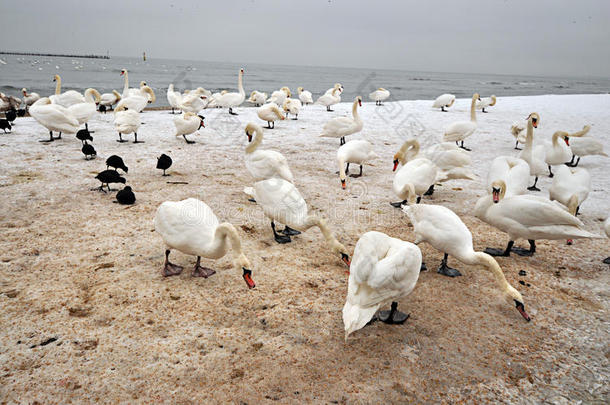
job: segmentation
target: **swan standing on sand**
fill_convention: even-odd
[[[337,152],[337,158],[339,169],[339,175],[342,188],[346,189],[346,175],[349,174],[349,167],[350,163],[358,164],[360,167],[360,172],[358,175],[354,174],[349,175],[355,178],[362,176],[363,164],[372,159],[379,156],[372,150],[372,146],[367,140],[351,140],[340,147]]]
[[[229,114],[234,115],[238,115],[237,113],[233,112],[233,108],[237,107],[243,103],[245,99],[245,92],[243,86],[243,78],[244,70],[245,69],[241,68],[238,74],[238,93],[232,92],[228,92],[219,96],[216,100],[216,104],[221,107],[229,109]]]
[[[574,167],[578,166],[580,159],[584,156],[597,155],[606,157],[608,156],[603,150],[603,143],[591,137],[585,136],[589,131],[591,126],[585,125],[582,130],[575,133],[570,133],[570,146],[572,153],[572,157],[568,165]],[[574,163],[574,157],[578,157],[576,163]]]
[[[315,226],[319,228],[332,251],[340,255],[343,262],[349,267],[349,256],[345,247],[336,238],[328,226],[326,220],[315,215],[309,215],[307,204],[297,189],[292,183],[280,178],[273,178],[256,182],[252,188],[246,188],[244,191],[255,199],[257,204],[262,208],[266,216],[270,219],[275,241],[281,244],[292,242],[290,236],[303,232]],[[286,225],[285,229],[281,232],[285,235],[280,235],[276,232],[275,225],[276,221]]]
[[[67,108],[57,104],[52,104],[50,99],[46,97],[41,98],[32,105],[29,110],[31,116],[40,124],[49,130],[50,138],[49,140],[41,140],[41,142],[51,142],[57,139],[61,139],[61,134],[64,133],[73,134],[77,132],[80,124],[76,118],[69,112]],[[56,138],[53,137],[53,131],[59,132],[59,136]]]
[[[509,256],[512,251],[522,256],[532,256],[536,249],[535,240],[541,239],[552,240],[583,238],[595,238],[600,237],[584,230],[584,225],[578,218],[548,199],[541,197],[529,195],[516,195],[505,197],[506,185],[502,180],[493,183],[491,195],[483,196],[477,201],[474,212],[476,217],[509,235],[509,241],[505,250],[488,248],[484,252],[494,256]],[[520,238],[527,239],[530,245],[530,250],[513,247],[515,241]]]
[[[345,137],[361,131],[363,127],[363,123],[358,113],[358,107],[362,105],[361,97],[357,96],[353,102],[352,111],[352,118],[346,117],[338,117],[329,121],[324,125],[321,136],[322,137],[340,138],[340,145],[345,144]]]
[[[122,143],[127,141],[122,139],[122,134],[127,134],[134,133],[134,143],[141,143],[144,141],[137,141],[137,131],[141,123],[139,113],[133,110],[128,109],[124,104],[120,103],[115,110],[114,126],[116,131],[119,133],[119,140],[116,141]]]
[[[40,99],[40,95],[39,94],[34,92],[28,93],[26,88],[22,88],[22,92],[23,96],[22,100],[26,107],[26,109],[30,106],[35,102]]]
[[[55,94],[49,97],[49,98],[53,104],[60,105],[67,108],[72,105],[77,103],[81,103],[85,101],[84,96],[80,93],[74,90],[69,90],[61,94],[61,77],[57,73],[54,77],[53,81],[56,82],[56,87]]]
[[[459,271],[447,266],[448,255],[453,256],[461,262],[470,265],[480,265],[486,267],[494,276],[507,301],[514,304],[525,320],[530,321],[530,317],[525,311],[523,298],[519,292],[509,284],[496,260],[488,254],[474,251],[471,232],[457,215],[448,208],[437,205],[416,205],[403,207],[403,211],[407,214],[414,227],[414,232],[416,236],[415,245],[425,241],[438,250],[444,253],[444,257],[437,272],[443,275],[453,277],[462,275]]]
[[[313,104],[312,93],[306,90],[305,91],[303,87],[299,87],[297,88],[299,99],[304,105]]]
[[[476,107],[477,109],[481,109],[483,113],[487,113],[488,112],[484,109],[493,106],[495,106],[497,100],[495,95],[491,95],[490,97],[482,98],[477,102]]]
[[[552,185],[549,189],[549,199],[553,201],[557,201],[567,207],[569,212],[578,215],[581,205],[586,199],[591,190],[591,177],[588,171],[583,168],[570,168],[564,165],[560,165],[556,170]]]
[[[488,173],[486,181],[488,192],[492,192],[492,184],[501,179],[506,185],[506,189],[505,196],[518,195],[525,194],[527,189],[529,179],[530,171],[529,165],[523,159],[507,156],[498,156],[493,160]]]
[[[381,103],[390,97],[390,92],[387,90],[383,88],[378,88],[378,89],[369,94],[370,99],[374,101],[375,101],[376,105],[379,106],[384,105]]]
[[[540,191],[540,189],[536,187],[538,179],[541,176],[546,172],[546,164],[544,160],[546,154],[544,145],[534,144],[534,134],[533,129],[537,127],[540,120],[540,116],[534,112],[528,116],[527,121],[526,141],[523,150],[519,153],[518,157],[522,159],[528,163],[530,170],[530,176],[535,176],[534,184],[527,189],[531,191]]]
[[[174,117],[173,121],[176,128],[176,136],[183,136],[183,137],[187,144],[194,144],[196,141],[191,141],[186,138],[186,135],[190,135],[201,128],[205,128],[204,121],[204,117],[200,115],[197,115],[191,112],[185,112],[180,116]]]
[[[179,92],[174,90],[174,86],[172,82],[168,87],[167,94],[166,93],[167,100],[172,110],[171,114],[175,113],[174,109],[179,109],[182,101],[182,94]]]
[[[454,103],[456,98],[455,95],[451,94],[443,94],[439,96],[438,96],[433,103],[432,107],[435,108],[441,108],[442,113],[443,112],[448,112],[444,109],[451,107]]]
[[[336,84],[330,93],[325,94],[316,100],[315,104],[320,105],[326,106],[328,112],[332,112],[331,106],[336,104],[341,101],[341,89],[340,84]]]
[[[282,106],[287,118],[289,113],[293,115],[294,115],[293,121],[298,119],[298,115],[302,106],[302,104],[300,100],[291,98],[286,98]]]
[[[257,114],[260,119],[267,122],[267,128],[272,129],[274,128],[275,122],[277,120],[284,120],[285,116],[284,115],[277,104],[273,103],[269,103],[262,106],[257,109]]]
[[[218,259],[226,255],[230,247],[237,256],[234,262],[234,268],[241,271],[248,288],[254,288],[255,284],[253,280],[250,262],[243,253],[239,236],[234,226],[227,222],[221,223],[208,205],[201,201],[193,198],[176,202],[168,201],[161,204],[157,210],[154,220],[155,229],[162,237],[166,245],[164,269],[162,273],[165,277],[181,274],[183,267],[169,262],[169,254],[173,248],[185,254],[197,256],[197,260],[192,276],[208,278],[216,272],[212,269],[204,267],[200,264],[201,257],[212,259]]]
[[[274,103],[278,105],[279,106],[283,105],[284,101],[288,98],[292,96],[292,94],[289,88],[287,87],[282,87],[281,89],[273,92],[266,102],[269,103]]]
[[[110,108],[121,100],[121,94],[117,92],[119,91],[114,90],[113,89],[111,93],[103,93],[101,96],[99,104]]]
[[[293,175],[285,157],[281,153],[271,150],[266,150],[258,149],[263,140],[263,128],[253,123],[248,123],[245,129],[245,133],[248,138],[249,143],[245,150],[245,165],[255,181],[265,180],[271,178],[281,178],[289,182],[293,183]]]
[[[255,105],[256,106],[260,106],[264,104],[266,102],[267,98],[267,93],[261,92],[255,90],[251,93],[250,97],[247,101]]]
[[[85,102],[74,104],[67,108],[73,116],[79,121],[79,124],[85,124],[85,128],[88,133],[88,122],[91,117],[96,113],[96,106],[100,101],[101,97],[100,93],[96,90],[92,88],[88,88],[85,92],[84,99],[85,97]]]
[[[460,121],[450,124],[445,130],[443,138],[445,142],[454,142],[458,145],[458,141],[462,141],[460,147],[466,150],[471,150],[464,147],[464,139],[472,135],[476,131],[477,127],[475,105],[476,101],[480,99],[479,94],[476,93],[472,96],[470,114],[470,121]]]
[[[572,154],[569,143],[569,134],[564,131],[556,131],[552,137],[551,147],[546,149],[545,162],[547,165],[549,173],[549,177],[553,177],[551,166],[568,163]],[[558,142],[560,137],[564,142]]]
[[[434,184],[437,174],[437,168],[432,161],[426,158],[416,158],[409,161],[401,167],[395,175],[393,181],[393,191],[403,201],[391,203],[390,204],[396,208],[400,208],[403,204],[407,204],[419,203],[422,195],[430,189]],[[396,171],[401,158],[398,152],[394,157],[393,164],[394,164],[393,171]]]
[[[397,239],[380,232],[371,231],[362,235],[356,245],[350,268],[346,301],[342,312],[346,340],[350,334],[364,327],[373,317],[382,306],[391,302],[391,310],[379,312],[378,318],[387,324],[400,324],[405,322],[409,316],[397,310],[399,300],[411,293],[415,286],[419,276],[422,258],[420,249],[414,244]]]

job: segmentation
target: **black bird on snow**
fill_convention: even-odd
[[[125,178],[121,177],[116,170],[104,170],[98,174],[95,178],[99,180],[103,184],[98,188],[93,189],[98,190],[106,192],[103,188],[104,184],[106,184],[108,191],[117,191],[110,188],[109,184],[114,183],[121,183],[125,184],[126,182]]]
[[[113,155],[106,159],[107,170],[109,166],[110,167],[113,167],[115,170],[120,168],[121,169],[126,173],[128,172],[128,167],[124,164],[123,160],[120,156],[116,155]]]
[[[6,133],[7,128],[10,132],[12,128],[12,127],[8,120],[4,119],[0,119],[0,129],[1,129]]]
[[[159,169],[163,170],[163,176],[168,176],[165,172],[172,164],[172,160],[168,155],[164,154],[163,154],[159,157],[158,158],[156,168]]]
[[[125,205],[129,205],[134,204],[136,199],[131,187],[130,186],[126,186],[116,194],[116,199],[119,204]]]
[[[14,109],[12,109],[5,112],[5,117],[7,120],[8,121],[12,123],[17,117],[17,111]]]
[[[97,154],[95,149],[94,149],[93,145],[87,143],[83,144],[83,145],[81,150],[84,155],[86,160],[89,160],[89,156],[92,158],[94,158]]]
[[[89,129],[80,129],[76,134],[76,138],[82,141],[83,144],[87,144],[87,140],[93,141],[93,139],[88,130]]]

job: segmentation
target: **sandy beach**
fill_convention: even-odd
[[[538,241],[535,257],[512,256],[498,259],[510,283],[522,293],[532,321],[528,323],[503,299],[491,275],[484,268],[451,261],[464,275],[453,280],[435,273],[443,255],[425,243],[419,246],[430,271],[423,272],[414,291],[399,304],[411,316],[404,325],[394,326],[376,322],[351,335],[345,343],[341,314],[347,287],[347,268],[326,246],[318,229],[312,229],[285,245],[275,243],[264,213],[241,191],[252,182],[242,160],[247,139],[242,128],[250,121],[261,123],[254,108],[237,108],[238,116],[229,116],[226,110],[203,110],[206,128],[193,137],[193,146],[174,136],[173,116],[166,111],[144,111],[138,137],[145,144],[117,143],[112,113],[96,115],[89,123],[98,157],[86,162],[74,134],[46,145],[37,141],[48,138],[48,132],[31,118],[18,118],[11,134],[0,134],[0,404],[87,403],[404,403],[498,402],[503,403],[604,403],[609,398],[610,272],[602,260],[610,255],[609,239],[578,240],[570,247],[563,241]],[[351,100],[345,100],[329,114],[320,106],[305,106],[298,119],[277,122],[274,130],[266,130],[263,147],[284,153],[311,211],[326,217],[338,238],[351,252],[361,234],[373,229],[410,242],[415,238],[406,215],[388,204],[397,199],[392,190],[392,157],[405,139],[415,136],[424,147],[440,141],[445,126],[454,121],[468,119],[470,100],[459,99],[447,114],[431,108],[431,101],[399,101],[379,106],[362,103],[363,132],[347,139],[368,139],[380,157],[364,168],[364,177],[347,179],[347,190],[341,190],[335,157],[340,140],[318,137],[328,119],[351,113]],[[500,155],[516,156],[510,125],[536,110],[542,118],[536,136],[549,142],[556,129],[574,132],[591,123],[590,135],[603,142],[607,154],[610,150],[610,95],[499,97],[497,105],[478,117],[479,130],[464,143],[472,149],[473,169],[480,180],[447,182],[421,203],[445,205],[455,211],[472,231],[475,248],[504,247],[509,237],[472,216],[473,205],[485,192],[484,182],[491,159]],[[218,271],[208,279],[190,277],[195,258],[172,252],[172,260],[186,269],[179,277],[163,278],[164,244],[151,223],[157,208],[163,201],[198,197],[212,207],[220,220],[235,224],[252,267],[256,288],[250,291],[232,265],[232,255],[204,264]],[[609,215],[610,159],[586,155],[578,165],[590,171],[593,189],[579,211],[587,230],[603,236],[602,221]],[[115,205],[113,195],[90,190],[100,184],[93,176],[105,169],[104,159],[113,154],[121,155],[130,170],[125,176],[138,198],[134,206]],[[170,155],[174,162],[165,178],[154,166],[161,152]],[[537,183],[547,197],[551,179],[544,177]]]

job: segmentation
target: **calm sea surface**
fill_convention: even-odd
[[[42,95],[54,94],[55,84],[52,80],[55,73],[62,77],[62,90],[74,89],[81,91],[91,86],[102,93],[115,89],[122,93],[123,79],[120,75],[120,69],[125,68],[129,70],[130,87],[138,87],[140,81],[144,79],[157,95],[156,106],[167,106],[165,93],[169,83],[173,83],[177,89],[182,90],[201,86],[213,92],[224,89],[235,90],[237,86],[237,73],[240,66],[245,68],[244,85],[247,95],[255,89],[269,93],[287,85],[295,94],[297,86],[302,86],[318,96],[338,81],[345,86],[344,100],[352,99],[358,94],[364,95],[366,101],[369,92],[378,87],[384,87],[391,91],[393,99],[433,99],[443,93],[452,93],[460,97],[470,97],[475,90],[482,95],[513,96],[552,94],[591,94],[608,93],[610,89],[610,78],[543,77],[483,74],[442,73],[327,67],[310,67],[279,65],[245,64],[159,59],[150,59],[145,62],[137,58],[114,57],[109,60],[51,57],[0,55],[0,90],[5,94],[19,96],[22,86]]]

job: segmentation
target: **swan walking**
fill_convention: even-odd
[[[477,127],[475,105],[476,101],[480,99],[479,94],[476,93],[472,96],[470,114],[470,121],[460,121],[450,124],[445,130],[443,138],[444,142],[454,142],[458,145],[458,141],[461,141],[461,148],[469,151],[470,149],[464,147],[464,139],[472,135],[476,131]]]
[[[305,91],[303,87],[298,87],[297,90],[300,101],[305,105],[312,104],[313,102],[312,94],[311,92],[306,90]]]
[[[186,135],[189,135],[202,128],[205,128],[204,121],[204,117],[200,115],[197,115],[191,112],[185,112],[180,116],[174,117],[173,121],[176,129],[176,136],[183,136],[183,137],[187,144],[192,144],[196,143],[186,138]]]
[[[363,127],[363,123],[358,113],[358,107],[362,106],[362,100],[360,96],[357,96],[354,100],[352,108],[352,118],[346,117],[337,117],[327,122],[324,126],[322,132],[321,137],[325,137],[340,138],[340,145],[345,144],[345,137],[361,131]]]
[[[443,112],[448,112],[444,109],[451,107],[454,103],[456,98],[455,95],[451,94],[443,94],[439,96],[438,96],[433,103],[432,107],[435,108],[441,108],[442,113]]]
[[[78,121],[70,112],[67,108],[57,104],[52,104],[50,98],[46,97],[42,97],[31,106],[29,110],[31,116],[40,124],[49,130],[50,139],[46,140],[42,140],[39,142],[51,142],[57,139],[61,139],[61,134],[64,133],[73,134],[77,132],[80,125]],[[59,132],[59,136],[56,138],[53,137],[53,131]]]
[[[278,152],[271,150],[266,150],[258,149],[263,140],[263,128],[253,123],[248,123],[245,129],[245,133],[248,138],[249,143],[245,150],[245,164],[247,169],[253,177],[255,181],[259,181],[274,178],[281,178],[289,182],[293,183],[293,176],[285,156]]]
[[[458,270],[448,267],[447,262],[449,254],[465,264],[483,266],[493,274],[497,283],[508,302],[513,303],[525,320],[530,321],[530,317],[525,311],[523,298],[519,292],[509,284],[496,260],[484,252],[475,252],[473,247],[472,234],[460,218],[451,210],[445,207],[437,205],[417,205],[415,206],[404,206],[403,210],[407,215],[414,227],[414,232],[416,236],[415,245],[425,241],[444,254],[441,264],[437,271],[440,274],[451,277],[462,276]]]
[[[349,173],[349,167],[350,163],[358,164],[360,168],[359,175],[353,174],[349,176],[355,178],[363,176],[362,175],[363,164],[379,156],[372,150],[372,144],[365,140],[352,140],[339,147],[337,154],[337,160],[339,168],[339,175],[342,188],[346,189],[346,177]]]
[[[392,237],[380,232],[371,231],[362,235],[356,245],[351,263],[346,300],[342,313],[346,341],[350,334],[364,327],[375,315],[382,306],[391,303],[391,309],[379,312],[377,316],[382,321],[389,324],[402,324],[408,319],[409,315],[398,311],[398,301],[411,293],[415,286],[419,276],[422,259],[421,251],[418,247],[411,243]]]
[[[494,256],[509,256],[511,251],[523,256],[532,256],[536,250],[535,240],[543,239],[552,240],[583,238],[595,238],[600,237],[586,231],[583,224],[578,218],[548,199],[541,197],[529,195],[516,195],[505,197],[506,185],[502,180],[493,183],[491,195],[480,197],[475,206],[474,213],[476,217],[509,235],[509,241],[505,250],[488,248],[484,252]],[[530,245],[530,250],[513,247],[515,241],[520,238],[527,239]]]
[[[369,94],[369,98],[375,102],[377,106],[381,106],[383,101],[384,101],[390,97],[390,92],[387,90],[383,88],[378,88],[378,89],[374,91]]]
[[[197,260],[192,275],[207,278],[217,272],[212,269],[200,265],[201,257],[215,260],[225,256],[230,247],[235,253],[236,257],[234,264],[237,271],[242,271],[243,278],[249,288],[254,288],[255,284],[253,280],[250,262],[242,251],[241,241],[235,227],[227,222],[221,223],[208,205],[201,201],[193,198],[177,202],[167,201],[161,204],[157,210],[154,220],[154,228],[162,237],[166,246],[165,255],[165,262],[162,274],[167,277],[180,274],[184,267],[169,262],[169,256],[172,249],[177,250],[185,254],[197,256]]]
[[[229,92],[222,94],[216,98],[216,104],[223,108],[228,108],[229,114],[234,115],[238,115],[237,113],[233,112],[233,108],[240,106],[244,102],[245,98],[245,92],[243,86],[243,78],[244,70],[245,69],[241,68],[238,74],[238,92]]]

